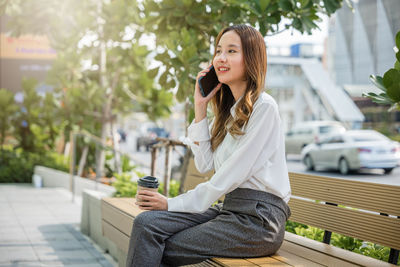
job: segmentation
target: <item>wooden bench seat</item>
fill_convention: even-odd
[[[398,257],[398,251],[400,247],[400,186],[385,185],[303,174],[289,173],[293,196],[289,203],[292,213],[290,220],[302,223],[327,230],[324,237],[325,242],[329,243],[330,231],[358,238],[390,247],[392,257]],[[395,265],[335,247],[331,245],[309,239],[286,232],[284,241],[279,251],[275,255],[268,257],[239,259],[231,258],[213,258],[195,266],[348,266],[395,266]],[[134,198],[103,198],[102,203],[102,216],[103,234],[117,245],[125,254],[128,250],[129,238],[135,217],[143,211],[134,204]],[[124,267],[125,263],[120,261],[120,265]]]

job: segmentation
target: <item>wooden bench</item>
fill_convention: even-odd
[[[329,245],[331,232],[338,233],[389,247],[391,248],[390,256],[392,264],[397,262],[400,245],[400,186],[387,185],[318,176],[307,174],[289,173],[293,196],[289,202],[292,213],[290,220],[323,229],[325,230],[324,243],[316,241],[287,232],[283,244],[277,253],[269,257],[253,258],[214,258],[192,266],[341,266],[395,266],[395,265]],[[128,250],[129,238],[135,217],[142,212],[134,203],[134,198],[103,198],[102,203],[102,216],[103,234],[115,243],[125,255]],[[125,265],[124,259],[119,259],[120,267]]]

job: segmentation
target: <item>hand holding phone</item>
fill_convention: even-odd
[[[198,81],[199,82],[200,92],[204,98],[205,97],[219,84],[218,78],[215,71],[214,66],[211,66],[208,73],[204,76],[200,77]]]

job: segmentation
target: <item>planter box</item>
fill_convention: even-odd
[[[39,175],[42,179],[42,187],[61,187],[70,190],[70,174],[65,172],[42,166],[35,166],[34,170],[34,174]],[[106,193],[108,197],[110,196],[115,192],[115,188],[111,186],[99,183],[97,183],[97,186],[95,181],[77,176],[74,176],[74,192],[75,196],[82,196],[82,192],[86,189],[93,190]]]
[[[80,229],[82,233],[88,236],[104,251],[110,254],[116,261],[120,262],[120,254],[119,250],[116,245],[103,235],[102,227],[101,200],[104,197],[109,197],[106,193],[86,189],[83,192],[82,201],[82,205],[81,222]]]

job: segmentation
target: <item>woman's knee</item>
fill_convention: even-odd
[[[159,217],[159,215],[157,211],[147,211],[141,213],[134,218],[134,226],[137,227],[141,227],[150,225],[153,223],[157,222],[157,217]]]

